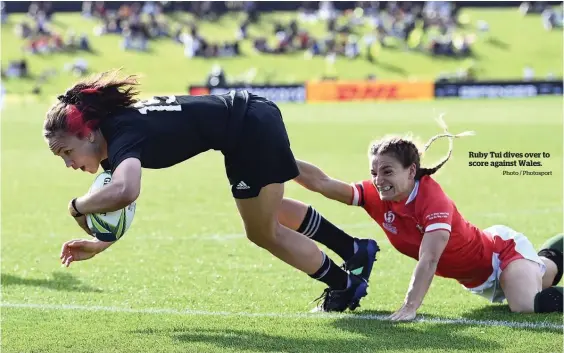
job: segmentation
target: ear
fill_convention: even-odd
[[[414,179],[416,174],[416,164],[414,163],[413,162],[409,168],[409,177],[410,179]]]
[[[89,132],[88,139],[90,143],[92,143],[96,140],[95,139],[94,131],[90,131],[92,132]]]

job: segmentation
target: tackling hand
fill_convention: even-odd
[[[417,309],[411,305],[407,304],[403,304],[401,308],[395,312],[395,313],[388,317],[389,320],[396,321],[410,321],[416,318],[416,311]]]

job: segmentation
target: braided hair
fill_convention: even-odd
[[[423,147],[423,151],[420,151],[410,137],[403,138],[397,136],[385,137],[372,143],[369,148],[369,156],[381,155],[386,154],[391,155],[397,159],[405,169],[411,165],[415,163],[416,169],[415,180],[419,180],[426,175],[431,175],[435,173],[448,161],[451,156],[453,148],[453,142],[455,138],[474,135],[474,131],[468,131],[454,135],[448,132],[448,129],[442,115],[437,118],[439,125],[443,128],[444,133],[433,136]],[[432,143],[438,139],[447,137],[449,140],[449,150],[447,154],[439,163],[432,167],[428,168],[421,167],[420,162],[424,152],[428,150]]]

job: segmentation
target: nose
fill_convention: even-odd
[[[384,182],[384,178],[380,175],[382,174],[378,174],[374,179],[374,181],[376,185],[380,185]]]
[[[67,168],[73,167],[73,169],[77,169],[78,168],[74,167],[74,162],[71,160],[64,159],[65,164]]]

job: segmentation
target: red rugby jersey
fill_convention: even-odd
[[[381,200],[376,188],[370,180],[352,184],[353,190],[352,205],[362,206],[366,211],[380,226],[384,231],[391,244],[400,252],[418,261],[419,250],[424,234],[439,230],[445,230],[450,232],[450,238],[437,266],[436,275],[455,279],[467,287],[475,287],[485,282],[492,272],[492,238],[464,219],[457,209],[454,203],[444,192],[438,183],[429,176],[425,176],[415,183],[414,189],[407,199],[397,202]]]

